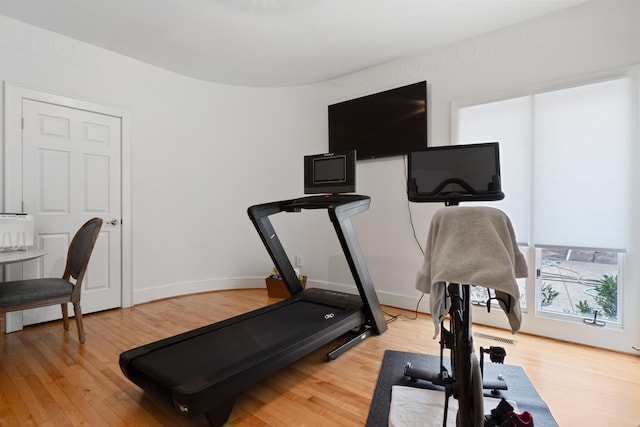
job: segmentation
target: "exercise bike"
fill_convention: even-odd
[[[484,420],[484,412],[483,401],[484,389],[492,390],[492,394],[497,394],[498,390],[507,390],[508,386],[501,377],[491,381],[483,381],[483,373],[484,355],[489,353],[490,359],[493,363],[503,363],[506,353],[503,347],[492,346],[488,349],[480,348],[480,360],[474,352],[473,339],[471,331],[471,319],[470,286],[452,283],[447,286],[447,296],[451,301],[451,307],[449,311],[449,330],[445,326],[443,321],[440,325],[440,370],[436,372],[429,372],[421,369],[415,368],[408,361],[403,373],[413,381],[420,379],[445,387],[445,397],[443,421],[443,427],[447,425],[449,398],[453,396],[458,402],[458,408],[456,423],[457,427],[472,427],[483,426]],[[445,348],[450,350],[450,372],[445,365],[444,352]],[[491,297],[487,303],[488,308],[491,301]]]
[[[456,427],[482,427],[484,423],[483,390],[488,388],[496,396],[500,390],[507,390],[506,382],[500,378],[491,381],[483,380],[484,355],[488,354],[493,363],[503,363],[506,353],[503,347],[480,348],[480,358],[475,354],[471,329],[471,304],[470,285],[450,282],[466,280],[459,278],[435,278],[429,266],[429,284],[438,282],[446,286],[444,296],[450,325],[446,327],[444,313],[436,319],[443,319],[440,323],[440,369],[435,373],[412,367],[410,363],[405,366],[404,373],[412,381],[423,380],[444,387],[445,397],[443,423],[446,427],[450,396],[458,400]],[[501,188],[499,152],[498,142],[454,146],[431,147],[424,151],[409,153],[407,191],[409,201],[424,203],[443,202],[447,208],[440,210],[445,212],[462,202],[473,201],[496,201],[505,198]],[[484,249],[478,245],[464,246],[471,235],[476,238],[476,229],[469,227],[466,235],[446,230],[437,242],[446,241],[452,233],[457,237],[463,250],[446,254],[456,259],[475,256]],[[513,231],[509,219],[499,210],[499,214],[478,211],[480,219],[477,223],[482,225],[486,217],[495,216],[487,220],[488,228],[495,226],[513,237]],[[502,290],[492,298],[490,290],[486,308],[490,311],[492,300],[498,300],[508,317],[513,309],[519,321],[519,307],[516,298]],[[445,367],[444,349],[450,350],[450,368]],[[436,246],[432,247],[428,243],[427,254],[437,250]],[[432,220],[430,234],[438,229]],[[496,244],[501,245],[506,242],[496,239]],[[490,282],[480,285],[494,287]],[[475,217],[468,219],[476,225]],[[519,329],[512,324],[512,331]],[[516,282],[512,275],[511,285]],[[444,214],[439,218],[443,219],[448,215]],[[520,252],[515,244],[515,251]],[[478,258],[486,255],[481,253]],[[517,274],[527,274],[523,271]]]

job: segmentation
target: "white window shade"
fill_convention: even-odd
[[[530,96],[516,98],[460,108],[458,112],[457,144],[467,144],[485,142],[500,142],[501,173],[502,189],[505,194],[505,199],[497,202],[483,202],[482,204],[498,208],[504,211],[510,218],[514,228],[518,242],[527,244],[529,240],[530,188],[531,131]]]
[[[539,245],[551,245],[625,250],[629,207],[629,193],[631,145],[631,109],[629,79],[621,78],[577,87],[537,94],[533,97],[534,205],[533,214],[535,243]]]

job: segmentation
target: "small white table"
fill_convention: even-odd
[[[38,258],[43,256],[47,254],[47,251],[40,249],[34,248],[24,250],[0,251],[0,265],[22,262]]]
[[[47,254],[47,251],[35,248],[31,248],[26,250],[7,250],[0,252],[0,267],[3,265],[28,261],[41,257]],[[12,312],[10,313],[6,313],[5,326],[6,333],[17,331],[22,329],[22,312]],[[3,277],[1,269],[0,269],[0,285]],[[19,316],[19,321],[15,320]]]

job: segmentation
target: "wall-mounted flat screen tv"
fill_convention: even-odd
[[[334,104],[328,106],[329,152],[341,152],[356,149],[358,160],[402,155],[412,152],[427,149],[427,82],[420,82]]]
[[[343,153],[329,153],[304,156],[304,194],[334,194],[355,192],[355,185],[356,177],[355,173],[356,159],[356,154],[354,149]]]
[[[486,143],[432,147],[420,152],[413,152],[408,155],[408,176],[407,187],[408,199],[413,202],[445,202],[456,204],[461,201],[492,201],[504,199],[504,194],[501,189],[499,150],[499,143],[495,142]]]

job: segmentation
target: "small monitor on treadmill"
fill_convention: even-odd
[[[442,202],[454,204],[463,201],[492,201],[504,199],[504,194],[501,189],[499,150],[499,142],[431,147],[423,151],[409,153],[407,190],[409,202]]]
[[[355,176],[356,154],[355,150],[342,153],[329,153],[304,156],[304,194],[331,194],[355,192]]]

